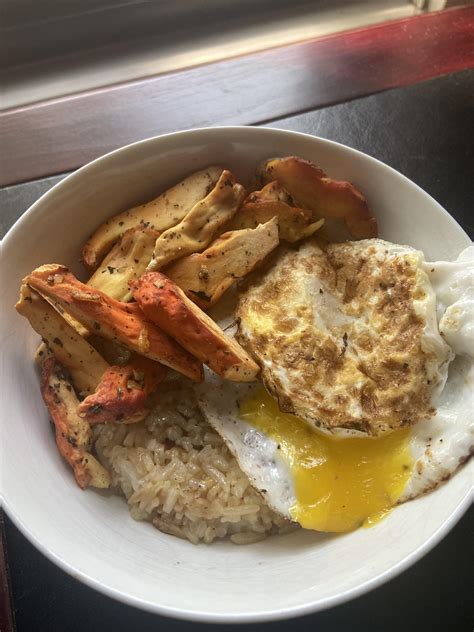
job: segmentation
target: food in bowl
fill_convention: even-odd
[[[377,223],[362,194],[351,184],[330,179],[317,166],[297,157],[268,160],[258,167],[256,190],[249,195],[229,171],[215,166],[193,174],[147,204],[120,214],[99,227],[83,249],[83,260],[92,277],[83,284],[61,264],[42,265],[25,278],[17,308],[44,339],[38,354],[42,368],[42,393],[55,426],[57,444],[81,487],[112,487],[126,494],[133,517],[150,520],[161,530],[199,543],[229,536],[236,543],[250,542],[296,525],[322,531],[345,532],[375,521],[396,504],[430,490],[454,473],[471,452],[469,389],[473,386],[469,278],[473,271],[472,250],[464,253],[456,263],[426,263],[421,252],[377,239]]]

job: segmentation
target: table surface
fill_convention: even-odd
[[[234,58],[89,91],[6,111],[0,118],[0,132],[3,150],[0,156],[0,186],[31,180],[72,170],[111,150],[148,137],[190,128],[224,125],[253,125],[366,96],[385,89],[409,85],[474,66],[474,6],[467,5],[440,11],[428,12],[409,19],[390,20],[361,29],[354,29]]]
[[[365,152],[387,163],[417,183],[443,205],[472,237],[474,233],[473,206],[474,70],[467,70],[405,88],[399,88],[334,106],[275,121],[268,126],[300,131],[338,141]],[[470,572],[472,565],[472,540],[474,513],[471,509],[445,539],[431,552],[399,577],[366,595],[336,608],[296,620],[249,626],[217,626],[221,630],[316,630],[327,631],[363,630],[367,632],[405,630],[472,630],[473,624]],[[210,625],[176,621],[142,612],[113,601],[81,584],[58,569],[38,552],[5,516],[5,533],[17,630],[21,632],[38,631],[98,631],[113,629],[117,632],[130,629],[199,632],[215,628]],[[36,198],[62,177],[57,177],[0,189],[0,230],[3,235],[13,222]]]

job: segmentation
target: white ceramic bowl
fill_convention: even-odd
[[[216,622],[250,622],[297,616],[332,606],[364,593],[401,572],[433,547],[461,517],[469,502],[471,473],[466,466],[438,491],[399,507],[374,528],[336,537],[301,531],[240,548],[229,543],[196,546],[156,531],[150,524],[132,520],[123,499],[89,490],[81,492],[55,447],[47,414],[40,395],[32,355],[38,340],[26,321],[13,311],[21,278],[38,265],[48,262],[64,263],[80,274],[79,255],[82,243],[105,218],[152,197],[187,174],[211,163],[225,164],[243,179],[249,177],[258,161],[271,156],[295,154],[314,161],[334,177],[353,181],[364,193],[378,218],[382,238],[423,249],[428,259],[453,259],[470,241],[461,228],[432,198],[403,176],[373,158],[333,142],[291,132],[270,129],[229,127],[182,132],[139,142],[109,154],[80,169],[49,191],[18,221],[3,241],[1,271],[2,312],[1,491],[5,510],[22,532],[39,550],[68,573],[109,596],[153,612],[187,619]]]

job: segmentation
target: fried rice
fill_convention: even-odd
[[[167,384],[166,392],[160,394],[157,403],[144,421],[131,425],[102,425],[95,428],[95,449],[102,463],[110,470],[114,487],[126,496],[132,518],[149,521],[161,531],[197,543],[210,543],[217,539],[228,538],[236,544],[246,544],[258,541],[273,533],[283,532],[291,528],[290,523],[272,511],[261,496],[252,486],[221,438],[204,419],[197,405],[194,391],[180,379]]]

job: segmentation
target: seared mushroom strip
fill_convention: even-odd
[[[128,285],[129,281],[137,278],[144,273],[153,255],[154,245],[160,232],[150,229],[136,228],[128,230],[112,248],[99,267],[88,281],[86,285],[100,290],[112,298],[128,303],[131,299],[131,294]]]
[[[147,270],[158,270],[173,261],[181,257],[204,250],[212,241],[219,228],[225,224],[237,211],[245,196],[245,190],[241,185],[236,183],[234,176],[228,171],[223,171],[216,185],[206,197],[195,205],[179,223],[161,234],[156,241],[153,258],[149,265]]]
[[[222,172],[222,168],[215,166],[211,166],[206,169],[194,173],[149,202],[120,213],[108,220],[97,229],[84,246],[82,257],[84,264],[89,271],[94,271],[112,246],[127,229],[138,227],[149,228],[159,231],[165,230],[175,225],[192,209],[194,205],[204,198],[216,183]]]
[[[43,339],[46,343],[48,348],[62,365],[67,368],[72,377],[73,383],[79,393],[90,394],[94,392],[101,379],[104,372],[108,369],[109,365],[97,351],[81,336],[76,331],[44,298],[26,285],[22,285],[20,291],[20,298],[16,306],[17,311],[29,321],[32,327]]]
[[[310,236],[324,224],[324,219],[314,221],[312,210],[295,207],[294,202],[290,195],[275,181],[268,184],[260,190],[250,194],[239,210],[224,228],[226,230],[233,230],[247,228],[254,228],[274,217],[278,219],[279,233],[279,239],[293,243]]]
[[[224,233],[205,250],[201,253],[197,253],[181,259],[166,268],[165,274],[175,282],[186,294],[190,298],[203,309],[207,309],[213,305],[231,285],[251,272],[279,243],[278,225],[277,218],[273,219],[252,229],[248,228]]]

